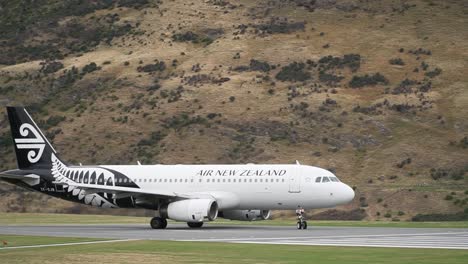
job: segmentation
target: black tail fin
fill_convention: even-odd
[[[52,165],[51,159],[51,155],[57,153],[45,137],[24,107],[7,107],[7,110],[17,159],[18,169],[50,169]]]

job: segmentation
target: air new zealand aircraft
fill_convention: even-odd
[[[151,227],[155,229],[167,228],[167,219],[186,222],[188,226],[194,228],[201,227],[204,221],[213,221],[219,216],[227,219],[251,221],[269,219],[271,209],[292,210],[300,206],[307,209],[332,207],[350,202],[354,197],[354,191],[347,185],[343,183],[331,172],[317,167],[294,164],[252,164],[218,165],[106,165],[77,166],[69,164],[62,160],[28,113],[23,107],[7,107],[17,160],[18,168],[0,173],[0,179],[19,186],[66,200],[103,208],[142,208],[155,210],[157,217],[151,218]],[[307,228],[303,224],[297,228]]]

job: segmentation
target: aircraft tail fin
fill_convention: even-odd
[[[34,169],[50,169],[52,165],[51,158],[52,154],[56,154],[55,150],[46,138],[24,107],[7,107],[7,111],[17,159],[17,164],[19,169],[27,170]]]

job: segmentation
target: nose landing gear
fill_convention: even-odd
[[[307,229],[307,220],[306,222],[304,218],[301,214],[299,217],[298,215],[297,228],[298,229]]]

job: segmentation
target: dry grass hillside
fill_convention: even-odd
[[[352,204],[333,211],[326,210],[313,212],[316,218],[406,220],[418,214],[468,214],[468,7],[464,1],[335,1],[331,0],[249,1],[175,1],[133,0],[109,1],[40,1],[17,1],[0,5],[0,105],[24,105],[29,107],[66,161],[88,164],[164,163],[291,163],[296,160],[332,170],[345,182],[355,187],[357,196]],[[2,183],[0,187],[0,211],[78,212],[91,209],[32,194]],[[16,167],[5,111],[0,115],[0,168],[5,169]],[[275,216],[287,216],[286,212],[277,212]]]

